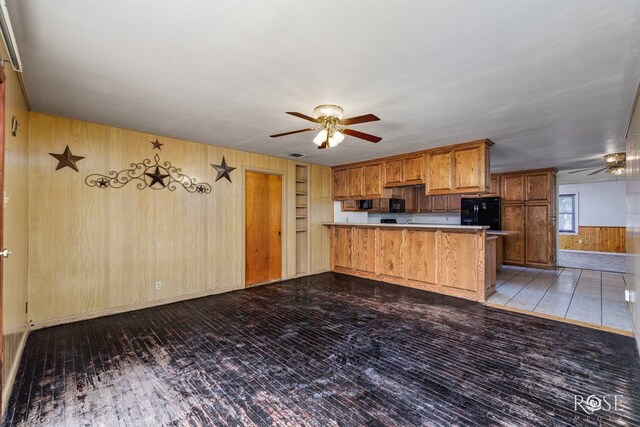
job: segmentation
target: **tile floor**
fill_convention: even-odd
[[[556,271],[505,265],[497,273],[497,292],[490,297],[487,302],[499,305],[595,324],[627,331],[632,331],[632,326],[624,299],[625,279],[623,274],[614,272],[559,267]]]

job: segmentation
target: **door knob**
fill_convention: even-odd
[[[12,252],[7,249],[6,248],[1,251],[0,252],[0,256],[5,257],[3,258],[8,258],[11,253]]]

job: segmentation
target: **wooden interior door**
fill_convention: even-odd
[[[0,248],[3,248],[4,212],[4,164],[5,142],[4,133],[5,123],[5,85],[6,75],[0,67],[0,197]],[[3,333],[4,329],[3,324],[3,262],[4,258],[0,256],[0,369],[4,366],[3,337]],[[4,385],[0,374],[0,390],[3,390]],[[0,407],[3,403],[0,395]]]
[[[282,177],[277,175],[253,172],[246,172],[245,181],[245,282],[246,286],[280,279],[282,271],[282,239],[281,235],[282,219]]]

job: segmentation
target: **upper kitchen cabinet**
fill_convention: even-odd
[[[402,159],[394,159],[385,161],[385,181],[384,186],[399,186],[403,185],[403,163]]]
[[[385,162],[385,177],[384,186],[386,187],[422,184],[424,182],[423,177],[423,154],[412,154],[401,157],[387,159]]]
[[[431,151],[427,153],[427,170],[426,174],[427,178],[426,189],[427,194],[445,194],[484,193],[489,191],[490,179],[490,157],[489,150],[493,143],[487,139],[470,143],[461,144]]]
[[[500,178],[501,187],[500,190],[500,194],[504,202],[521,202],[525,200],[524,197],[525,197],[524,184],[525,180],[523,174],[514,174],[510,175],[502,175]]]
[[[374,163],[365,164],[363,176],[364,184],[364,191],[363,196],[366,198],[378,198],[382,197],[383,181],[383,164],[380,162]]]
[[[555,186],[554,179],[555,174],[550,170],[532,173],[528,173],[525,175],[526,185],[526,200],[530,201],[551,202],[552,190]]]
[[[333,180],[333,199],[339,200],[340,199],[347,199],[349,195],[349,172],[348,168],[334,168],[332,172]]]
[[[490,194],[500,195],[499,188],[499,177],[495,176],[492,176],[490,182]]]
[[[403,158],[403,181],[405,185],[421,184],[424,182],[423,177],[424,161],[424,157],[421,153],[420,155],[407,156]]]
[[[364,170],[364,166],[355,166],[357,167],[337,168],[333,169],[333,198],[337,200],[352,199],[356,199],[363,198]]]

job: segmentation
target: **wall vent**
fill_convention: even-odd
[[[293,153],[289,153],[288,156],[297,158],[301,158],[308,157],[308,155],[306,154],[299,153],[295,152],[291,152]]]

